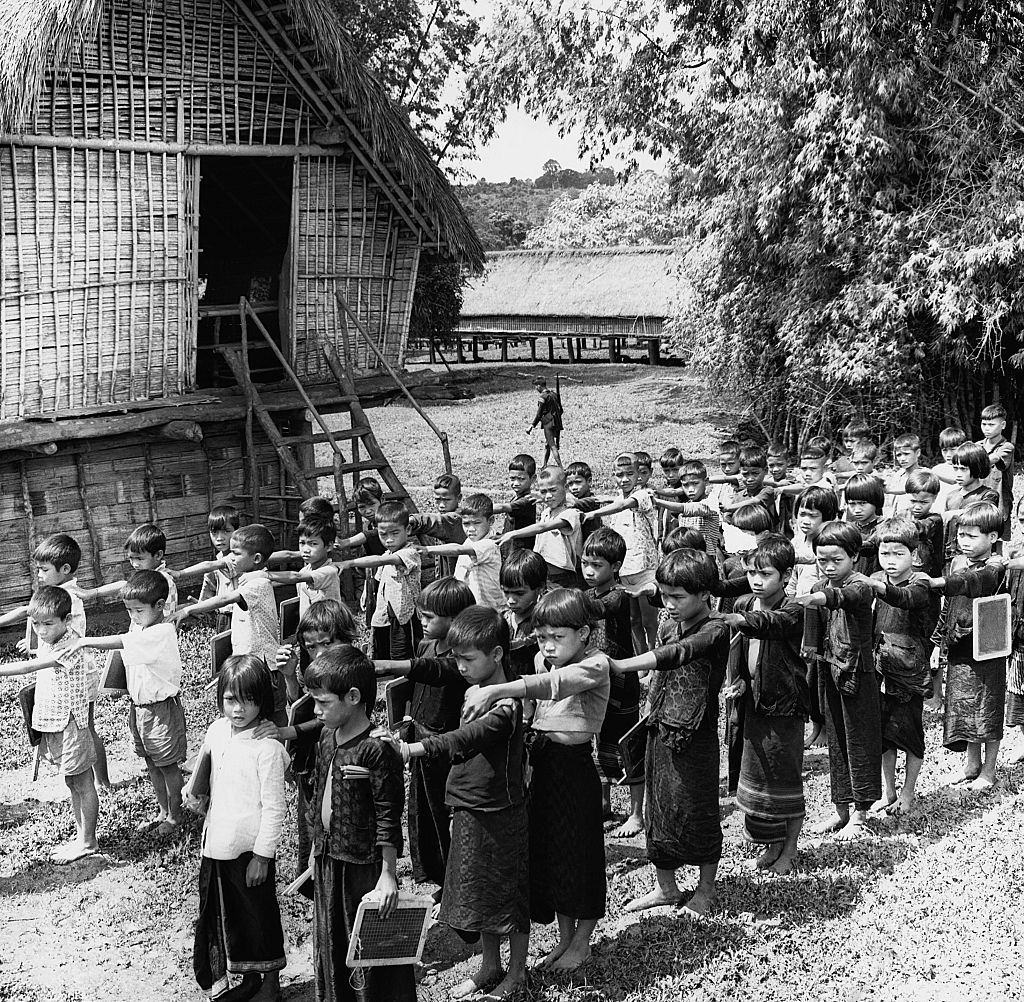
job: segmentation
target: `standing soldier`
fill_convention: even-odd
[[[535,417],[530,427],[530,432],[540,424],[545,436],[545,452],[542,467],[552,463],[558,466],[562,465],[560,454],[560,435],[563,427],[562,420],[563,410],[559,392],[548,389],[545,378],[539,376],[533,377],[533,383],[540,397]]]

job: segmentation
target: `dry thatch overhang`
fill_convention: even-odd
[[[433,248],[477,271],[483,264],[483,248],[448,182],[398,106],[355,55],[338,12],[328,0],[288,0],[282,3],[259,0],[230,0],[242,18],[291,71],[294,83],[318,112],[327,130],[337,129],[368,172],[394,202],[396,210],[427,248]],[[54,67],[70,67],[82,42],[102,29],[104,0],[0,0],[0,131],[10,140],[18,135],[37,102],[44,75]],[[173,10],[175,0],[152,0]]]

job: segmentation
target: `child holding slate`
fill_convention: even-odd
[[[274,691],[270,673],[261,658],[244,655],[227,658],[218,677],[217,697],[222,716],[208,728],[198,760],[209,759],[208,790],[197,789],[205,770],[197,769],[183,794],[186,807],[206,815],[202,841],[202,862],[199,876],[200,908],[195,930],[194,969],[198,985],[211,997],[226,997],[223,992],[238,991],[237,997],[272,1002],[280,997],[279,971],[286,965],[281,921],[275,886],[275,860],[287,813],[284,782],[287,754],[276,740],[256,737],[256,725],[273,717]],[[241,984],[232,988],[230,974],[242,974]]]

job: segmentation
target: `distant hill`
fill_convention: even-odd
[[[472,184],[457,186],[455,190],[487,250],[511,249],[522,246],[529,232],[545,223],[549,207],[558,197],[578,198],[582,191],[593,185],[613,185],[617,182],[615,172],[604,168],[588,172],[561,169],[554,161],[548,161],[543,174],[535,179],[511,179],[506,182],[490,182],[483,178]]]

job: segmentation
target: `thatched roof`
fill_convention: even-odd
[[[277,12],[273,19],[283,27],[276,38],[296,73],[328,94],[354,139],[406,192],[438,242],[457,258],[478,269],[484,260],[482,247],[449,183],[404,115],[373,74],[356,57],[336,7],[330,0],[288,0],[288,14]],[[14,133],[36,101],[47,67],[68,64],[83,39],[92,37],[99,29],[104,0],[0,0],[0,132]],[[271,5],[260,0],[228,0],[260,17]],[[318,75],[310,68],[314,64],[327,67]],[[315,47],[316,57],[309,56],[310,46]]]
[[[491,252],[487,254],[484,274],[471,282],[465,292],[461,316],[546,316],[632,318],[639,317],[662,318],[669,316],[680,292],[679,266],[681,259],[674,247],[621,247],[590,249],[546,249]]]

